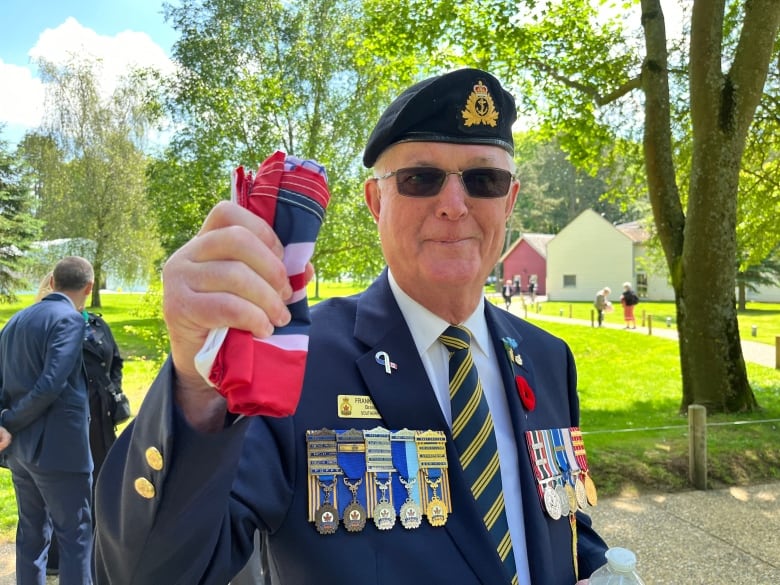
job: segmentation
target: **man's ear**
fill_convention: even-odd
[[[378,181],[372,178],[368,178],[364,184],[364,198],[367,206],[375,221],[378,222],[381,205],[381,199],[379,190]]]
[[[92,292],[94,284],[94,282],[90,282],[85,286],[84,291],[85,296],[89,296]]]

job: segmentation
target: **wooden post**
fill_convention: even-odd
[[[696,489],[703,490],[707,490],[707,437],[706,406],[693,404],[688,407],[689,429],[689,469],[690,479]]]
[[[646,324],[646,310],[643,309],[642,312],[642,326],[643,328]]]
[[[569,304],[569,318],[571,319],[573,315],[573,308],[572,304]]]
[[[527,321],[528,317],[528,308],[526,304],[523,304],[524,316],[524,317]]]
[[[776,369],[780,369],[780,336],[776,336],[776,358],[775,356],[776,362]]]
[[[652,335],[652,315],[648,315],[647,318],[648,335]]]

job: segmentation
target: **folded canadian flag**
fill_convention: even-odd
[[[307,356],[310,319],[304,271],[311,257],[330,197],[325,169],[315,161],[299,159],[277,151],[262,163],[254,176],[239,165],[232,173],[232,199],[266,220],[272,227],[284,246],[284,262],[293,293],[287,304],[293,318],[287,326],[276,329],[270,338],[260,339],[243,330],[223,328],[212,330],[195,359],[196,367],[202,376],[226,398],[228,410],[233,413],[247,415],[285,416],[294,413],[299,401]]]

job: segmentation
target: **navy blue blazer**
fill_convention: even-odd
[[[499,584],[505,582],[500,561],[463,478],[450,433],[407,326],[389,288],[386,272],[366,291],[357,297],[330,300],[313,307],[308,359],[300,404],[294,417],[242,419],[220,433],[207,435],[191,430],[172,402],[173,367],[167,363],[151,388],[134,423],[120,437],[107,458],[97,486],[96,581],[97,585],[204,584],[225,585],[241,568],[252,551],[254,528],[261,528],[275,582],[287,585],[322,585]],[[441,430],[447,434],[452,511],[444,527],[433,528],[425,520],[419,528],[409,531],[397,523],[393,529],[381,532],[370,521],[360,533],[347,532],[341,525],[335,534],[321,535],[308,520],[306,430],[368,428],[378,426],[390,429]],[[532,580],[535,585],[573,585],[572,534],[568,520],[551,520],[542,510],[523,433],[529,429],[570,427],[579,425],[575,366],[566,343],[513,316],[486,303],[486,318],[498,355],[505,355],[501,337],[517,339],[528,378],[537,398],[536,409],[526,414],[518,397],[509,360],[500,360],[518,446],[524,515]],[[605,544],[590,526],[590,518],[578,512],[577,521],[580,579],[604,563]],[[339,418],[338,394],[370,396],[382,419]],[[375,362],[376,351],[386,351],[397,365],[391,376]]]
[[[84,335],[84,320],[66,296],[54,293],[15,314],[7,323],[0,334],[0,384],[3,406],[0,422],[14,437],[7,451],[9,455],[51,471],[80,472],[92,472],[92,462],[88,439],[89,416],[86,381],[82,365],[82,346]]]

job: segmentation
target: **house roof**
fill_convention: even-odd
[[[622,224],[615,225],[615,228],[628,237],[635,243],[641,243],[650,239],[650,233],[644,228],[640,222],[635,221]]]
[[[523,241],[527,242],[529,246],[537,252],[542,258],[546,258],[546,249],[549,242],[555,236],[550,234],[528,233],[524,233],[515,241],[499,259],[499,262],[503,262],[515,249]]]

